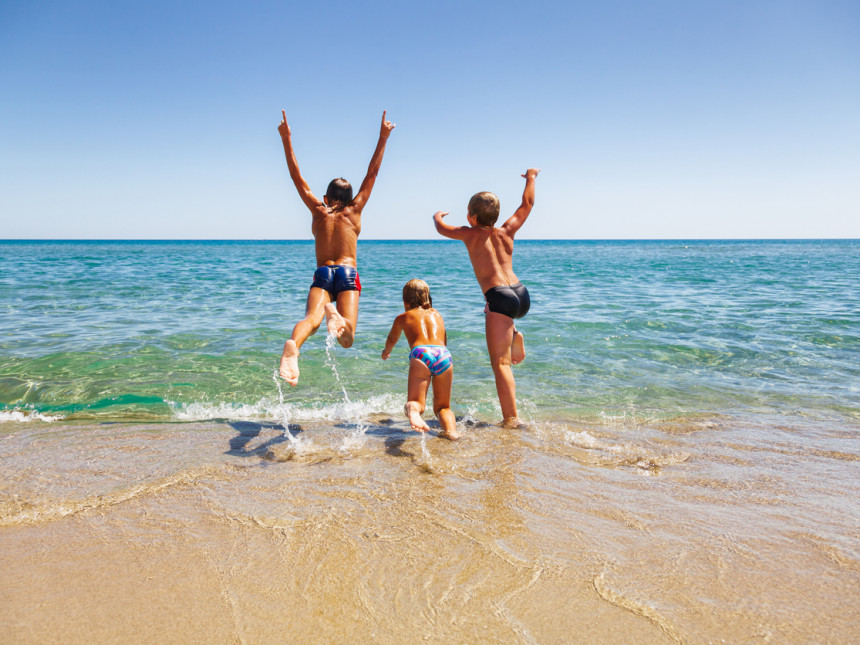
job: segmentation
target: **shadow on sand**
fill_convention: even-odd
[[[264,457],[272,446],[288,441],[283,425],[274,423],[263,423],[243,421],[228,421],[228,425],[239,433],[229,440],[229,448],[224,454],[247,457],[251,456]],[[264,431],[266,435],[276,431],[278,434],[269,438],[265,441],[248,450],[248,445]],[[295,437],[303,432],[302,427],[291,423],[288,430]]]

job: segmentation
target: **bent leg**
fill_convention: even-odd
[[[453,366],[441,374],[432,378],[434,408],[434,412],[439,420],[442,431],[438,436],[452,440],[456,440],[460,436],[456,428],[456,419],[450,407],[451,392],[453,377]]]
[[[407,389],[407,402],[404,409],[412,428],[424,432],[428,431],[429,427],[421,416],[425,410],[426,402],[426,396],[431,380],[430,371],[422,361],[413,357],[410,361]]]
[[[330,297],[328,292],[318,287],[311,287],[307,301],[305,317],[295,325],[290,339],[285,342],[280,364],[279,373],[283,379],[293,386],[297,385],[299,374],[298,361],[299,349],[308,337],[317,331],[324,315],[324,306],[330,302]]]
[[[328,331],[336,337],[341,346],[348,348],[353,344],[357,320],[359,304],[359,292],[354,290],[338,292],[336,306],[332,304],[327,305],[325,312],[327,319]]]
[[[511,350],[513,342],[514,328],[513,318],[489,311],[486,315],[486,339],[497,390],[503,416],[503,425],[516,424],[517,414],[515,395],[516,386],[511,366]]]
[[[514,328],[512,345],[511,348],[511,361],[514,366],[522,362],[526,357],[523,334]]]

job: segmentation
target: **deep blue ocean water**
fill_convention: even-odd
[[[218,242],[0,241],[0,412],[7,420],[32,415],[61,419],[135,419],[278,418],[286,405],[291,419],[400,413],[405,393],[408,349],[403,338],[387,363],[379,356],[393,318],[402,311],[401,288],[415,276],[429,282],[435,306],[445,319],[455,366],[453,407],[457,415],[493,422],[500,417],[483,332],[483,299],[462,244],[450,241],[360,241],[358,255],[363,288],[355,346],[327,350],[323,330],[302,347],[300,385],[294,389],[282,384],[283,401],[273,375],[284,341],[303,312],[314,267],[313,242]],[[802,418],[855,425],[860,418],[860,241],[517,241],[513,267],[532,295],[532,309],[517,326],[526,337],[527,361],[515,368],[521,416],[528,420],[645,420],[727,415]]]

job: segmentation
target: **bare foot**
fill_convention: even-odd
[[[418,403],[410,401],[405,405],[404,410],[410,422],[412,428],[421,432],[426,432],[430,429],[426,422],[422,418],[418,407]]]
[[[516,417],[510,417],[505,419],[504,419],[501,425],[503,428],[512,429],[521,428],[525,425]]]
[[[438,434],[438,437],[454,441],[458,440],[460,437],[460,433],[455,429],[450,429],[448,430],[444,430]]]
[[[453,441],[459,439],[460,435],[456,429],[456,419],[450,408],[442,408],[436,412],[439,419],[441,430],[438,437],[448,439]]]
[[[521,363],[526,357],[524,342],[524,337],[522,333],[515,330],[511,347],[511,360],[514,365]]]
[[[298,381],[299,375],[298,360],[299,352],[296,344],[294,340],[290,339],[285,342],[279,370],[280,376],[288,383],[292,386],[296,386]]]
[[[337,310],[335,305],[332,303],[327,303],[325,306],[325,313],[327,321],[327,332],[337,338],[340,338],[347,329],[347,325],[346,321]]]

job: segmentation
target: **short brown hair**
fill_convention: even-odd
[[[331,181],[327,187],[326,196],[328,198],[329,206],[333,207],[336,205],[343,207],[350,205],[353,199],[353,189],[350,183],[343,178],[336,178]]]
[[[485,191],[477,193],[470,199],[468,207],[468,213],[474,216],[480,226],[493,226],[497,220],[500,212],[500,205],[497,196],[493,193]]]
[[[404,304],[408,309],[412,309],[420,307],[426,309],[432,307],[432,301],[428,284],[421,279],[412,279],[403,287],[403,298]]]

